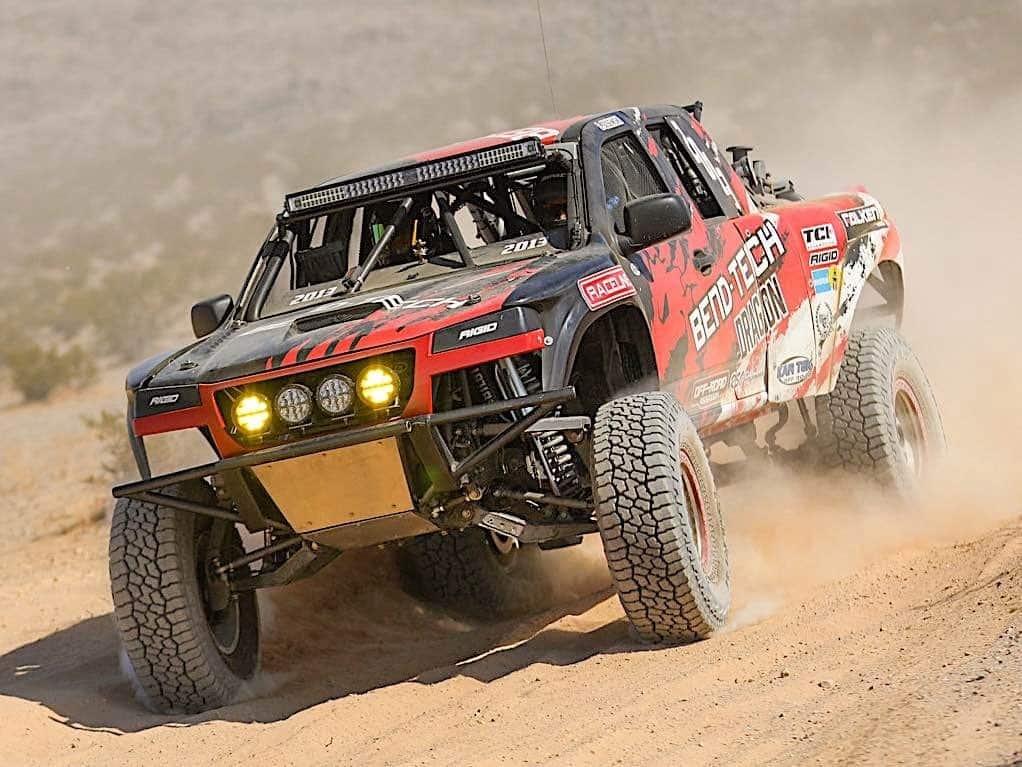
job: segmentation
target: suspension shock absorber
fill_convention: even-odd
[[[533,434],[532,439],[535,450],[535,457],[545,473],[553,494],[560,496],[571,496],[576,495],[580,487],[579,479],[574,457],[563,433],[557,432]],[[521,359],[515,360],[504,358],[498,363],[503,373],[512,396],[524,396],[541,391],[542,385],[529,362]],[[524,410],[521,415],[527,414],[528,410]]]
[[[470,374],[480,396],[485,404],[489,404],[496,401],[496,397],[487,380],[485,375],[480,367],[475,367],[471,369]]]

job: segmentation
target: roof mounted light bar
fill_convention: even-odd
[[[485,170],[496,170],[543,158],[545,152],[539,137],[530,137],[522,140],[378,174],[330,184],[286,195],[284,215],[288,218],[315,215],[330,209],[396,192],[405,192],[440,181],[453,180]]]

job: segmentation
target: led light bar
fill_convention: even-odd
[[[375,175],[315,188],[285,196],[285,210],[291,214],[303,214],[391,192],[410,189],[434,182],[457,178],[483,170],[494,169],[542,157],[544,152],[541,142],[535,136],[524,140]]]

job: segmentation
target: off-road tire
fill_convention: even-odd
[[[255,593],[251,590],[233,597],[228,610],[230,640],[225,640],[229,653],[219,648],[213,633],[198,572],[197,557],[212,523],[209,518],[131,499],[120,499],[114,508],[109,547],[109,567],[115,619],[122,643],[147,705],[156,711],[194,713],[222,706],[233,700],[241,684],[256,673],[259,648],[259,617]],[[192,501],[211,504],[216,500],[212,490],[205,482],[197,482],[169,492]],[[225,532],[225,554],[236,556],[243,551],[237,530],[233,527]]]
[[[399,549],[398,558],[403,586],[407,592],[425,601],[440,604],[454,611],[476,619],[500,619],[533,613],[548,608],[552,603],[554,591],[549,567],[541,560],[542,552],[534,545],[514,545],[510,554],[499,551],[490,532],[478,528],[444,534],[432,534],[411,539]]]
[[[661,391],[621,397],[602,406],[597,413],[593,443],[596,516],[610,571],[624,610],[640,639],[651,642],[686,642],[705,638],[723,626],[730,604],[730,580],[725,534],[715,485],[705,450],[695,427],[674,397]]]
[[[902,337],[892,328],[871,328],[854,331],[849,337],[847,349],[833,392],[815,399],[823,466],[867,477],[902,500],[911,501],[918,491],[920,481],[946,453],[946,443],[938,407],[931,387],[918,360]]]

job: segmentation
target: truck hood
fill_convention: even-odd
[[[490,266],[461,269],[453,274],[346,296],[308,308],[248,323],[235,323],[222,328],[158,365],[146,386],[156,387],[218,382],[310,361],[410,340],[445,327],[499,310],[514,289],[558,258],[551,254]]]

